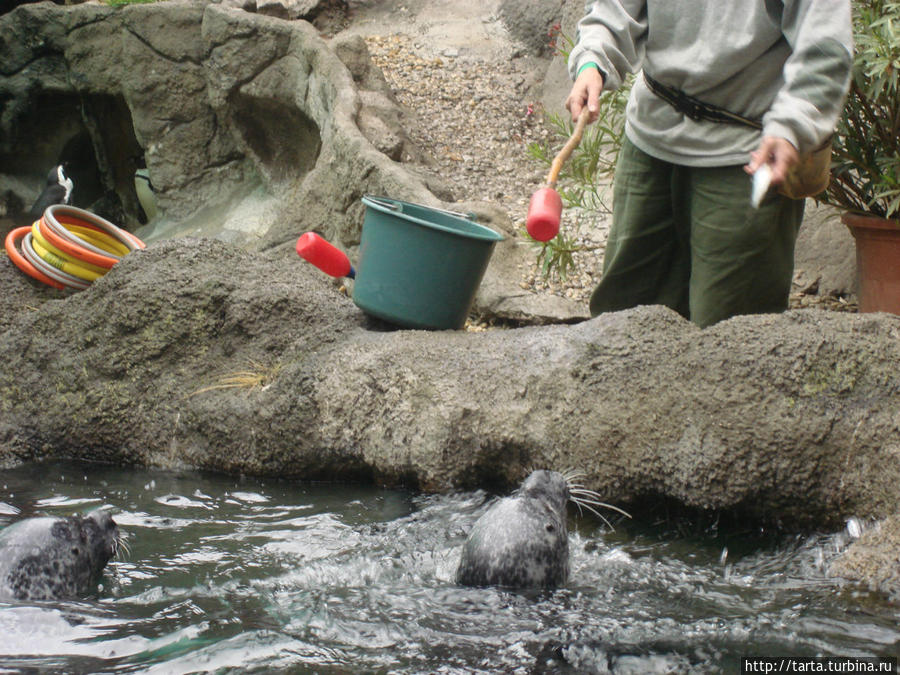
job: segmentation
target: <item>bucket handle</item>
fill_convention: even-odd
[[[473,212],[465,213],[439,208],[428,206],[427,209],[472,221],[477,221],[477,215]],[[402,205],[386,199],[367,195],[369,200],[395,212],[402,213],[403,209]]]

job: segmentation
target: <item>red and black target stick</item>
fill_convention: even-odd
[[[546,186],[537,191],[532,195],[526,220],[526,228],[530,236],[537,241],[545,242],[551,240],[558,234],[560,225],[563,206],[561,197],[555,189],[559,174],[564,163],[579,144],[582,137],[590,115],[589,109],[585,105],[580,114],[572,134],[564,146],[555,157],[551,164],[550,170],[547,176]]]

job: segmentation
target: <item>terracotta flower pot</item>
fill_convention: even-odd
[[[876,312],[881,311],[900,314],[900,221],[848,213],[844,213],[841,220],[850,230],[855,239],[859,285],[859,306],[861,312]]]

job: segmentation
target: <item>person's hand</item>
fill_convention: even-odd
[[[604,84],[602,75],[597,68],[587,67],[577,77],[564,106],[569,110],[573,122],[577,121],[586,104],[590,112],[589,122],[593,123],[599,115],[599,97]]]
[[[751,153],[751,162],[744,167],[746,172],[751,175],[755,173],[758,168],[764,164],[769,164],[772,174],[771,185],[778,185],[786,179],[789,169],[797,163],[799,157],[797,149],[790,142],[783,138],[771,136],[764,136],[758,149]]]

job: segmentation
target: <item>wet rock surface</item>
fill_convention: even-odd
[[[850,549],[835,561],[829,570],[831,574],[863,582],[874,590],[887,594],[895,602],[900,602],[900,565],[897,553],[900,548],[900,515],[894,515],[876,523],[863,533]]]
[[[533,467],[578,468],[586,472],[586,484],[616,504],[665,497],[702,509],[732,509],[791,529],[858,516],[885,516],[895,510],[900,457],[900,319],[893,316],[799,311],[777,316],[739,317],[702,331],[664,308],[640,308],[576,324],[469,333],[395,330],[368,318],[329,282],[308,267],[274,260],[213,241],[184,239],[163,242],[128,257],[87,291],[52,301],[20,284],[16,301],[22,308],[0,337],[2,420],[0,456],[4,463],[55,456],[266,475],[373,480],[434,490],[516,483]],[[4,259],[0,268],[5,285],[19,273]]]

